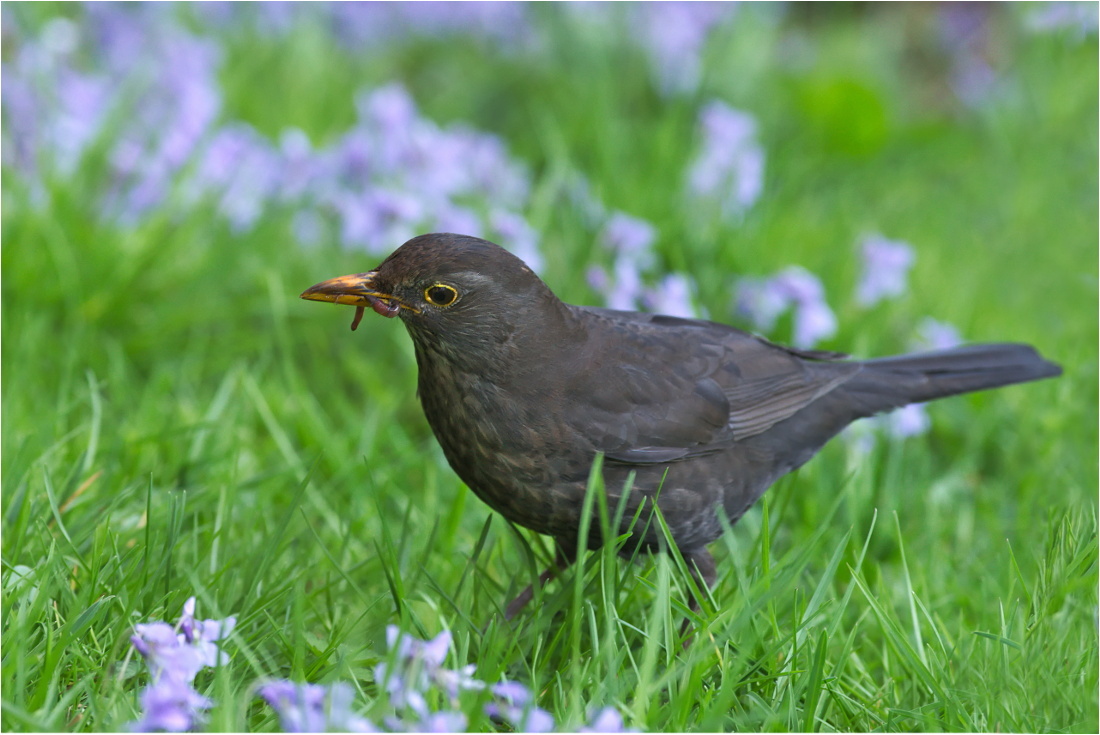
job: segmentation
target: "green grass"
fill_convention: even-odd
[[[293,243],[285,213],[272,212],[253,233],[234,237],[208,210],[166,211],[126,230],[100,223],[92,196],[102,165],[90,160],[76,178],[49,181],[51,208],[31,208],[16,175],[5,171],[3,209],[3,596],[2,725],[5,730],[112,730],[135,718],[144,673],[128,643],[134,622],[173,619],[193,592],[202,617],[238,616],[229,665],[199,678],[199,689],[216,700],[210,730],[275,729],[279,723],[252,693],[261,677],[355,682],[367,716],[379,722],[387,709],[370,672],[386,656],[384,626],[394,623],[420,637],[453,630],[456,666],[475,662],[484,681],[506,676],[527,683],[564,729],[582,726],[589,708],[613,704],[644,731],[864,730],[1097,732],[1097,58],[1095,37],[1078,44],[1006,31],[1010,93],[978,111],[936,97],[936,76],[893,43],[915,19],[882,13],[789,19],[778,29],[750,13],[708,57],[707,96],[665,102],[642,74],[621,71],[636,53],[611,42],[497,64],[463,42],[428,43],[357,61],[305,32],[285,42],[240,37],[227,42],[226,108],[270,134],[293,122],[324,141],[351,119],[351,93],[361,85],[403,78],[428,114],[503,134],[536,175],[530,220],[544,234],[545,279],[566,300],[593,303],[580,266],[602,260],[593,234],[563,203],[563,172],[580,171],[605,202],[658,225],[663,266],[692,274],[711,316],[728,322],[732,278],[800,263],[821,276],[842,327],[828,347],[870,356],[904,350],[920,317],[955,323],[968,339],[1030,341],[1067,370],[1061,379],[937,403],[932,433],[859,456],[839,441],[776,488],[714,546],[721,578],[687,648],[678,637],[688,594],[676,560],[663,556],[629,565],[602,551],[553,582],[511,627],[496,616],[550,555],[546,539],[510,527],[473,497],[448,468],[415,401],[415,366],[408,338],[394,322],[370,318],[352,335],[349,311],[300,302],[297,293],[323,278],[376,265],[360,254]],[[698,103],[714,94],[758,116],[769,163],[765,195],[740,225],[723,224],[679,198]],[[870,230],[909,241],[919,252],[908,295],[868,311],[853,303],[857,238]],[[265,92],[286,79],[302,94],[290,120]],[[807,67],[785,56],[795,33],[809,37],[818,61]],[[313,88],[300,77],[309,63],[338,71]],[[497,728],[470,706],[471,730]]]

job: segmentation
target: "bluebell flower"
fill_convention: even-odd
[[[579,728],[578,732],[585,733],[617,733],[638,732],[636,729],[624,728],[624,723],[621,713],[613,707],[608,706],[601,709],[594,716],[590,718],[590,724],[585,727]]]
[[[1033,32],[1047,33],[1056,32],[1065,32],[1080,41],[1097,34],[1100,23],[1100,11],[1096,3],[1059,1],[1036,4],[1025,17],[1025,26]]]
[[[653,259],[652,246],[656,239],[657,229],[647,221],[616,211],[608,219],[600,235],[600,241],[604,247],[621,257],[628,259],[636,266],[644,269],[651,266]]]
[[[727,221],[737,219],[759,199],[763,189],[765,153],[756,140],[756,122],[750,114],[733,109],[721,101],[712,101],[705,106],[700,114],[702,144],[688,171],[688,194],[714,203]]]
[[[235,627],[236,621],[235,615],[222,620],[207,619],[199,621],[195,620],[196,598],[192,597],[185,602],[182,615],[178,623],[184,642],[199,652],[204,667],[211,667],[227,663],[229,657],[216,643],[230,634]]]
[[[490,225],[505,246],[526,263],[531,269],[537,273],[541,272],[544,264],[542,256],[538,249],[539,236],[524,217],[514,213],[500,209],[494,209],[490,214]],[[450,230],[454,232],[465,232],[458,230]]]
[[[587,279],[590,286],[605,296],[607,306],[612,309],[633,310],[638,308],[645,293],[641,272],[652,267],[655,261],[655,255],[652,248],[657,232],[655,227],[647,221],[616,211],[607,218],[599,237],[601,245],[614,254],[613,277],[609,277],[605,271],[597,267],[590,268],[587,273]]]
[[[702,52],[709,34],[721,22],[731,17],[737,10],[737,3],[693,2],[646,2],[627,5],[633,13],[634,37],[639,39],[641,47],[649,54],[652,69],[659,90],[666,95],[693,92],[699,87],[702,77]]]
[[[457,124],[444,128],[419,114],[412,96],[397,83],[361,92],[356,101],[359,117],[352,129],[330,146],[315,150],[301,130],[286,131],[276,145],[243,123],[215,126],[223,104],[216,74],[221,62],[220,46],[184,32],[168,11],[136,6],[86,7],[88,22],[80,26],[62,19],[46,24],[42,37],[20,44],[13,60],[3,63],[3,162],[23,169],[33,195],[45,198],[42,170],[71,173],[101,134],[107,116],[118,113],[121,122],[106,150],[111,173],[99,210],[123,223],[132,223],[179,190],[182,206],[190,207],[209,197],[236,233],[252,229],[272,204],[309,209],[333,220],[344,245],[380,252],[432,226],[475,235],[493,229],[528,262],[538,267],[537,238],[519,213],[526,206],[531,180],[525,166],[510,157],[502,139]],[[294,226],[313,241],[326,234],[316,218],[296,221]],[[491,201],[490,228],[470,202]],[[74,60],[86,45],[90,61],[76,71]],[[389,17],[391,10],[368,10],[371,14]],[[138,96],[141,106],[120,110]],[[435,15],[467,13],[440,8]],[[473,15],[493,15],[497,10],[484,10]]]
[[[856,293],[857,302],[863,306],[870,306],[885,298],[898,297],[905,293],[908,273],[915,261],[915,255],[911,246],[904,242],[890,240],[877,235],[872,235],[864,239],[860,247],[863,263],[863,267]]]
[[[402,85],[394,82],[372,90],[360,92],[357,96],[355,104],[359,114],[360,124],[367,123],[367,127],[386,140],[396,142],[405,138],[420,121],[415,102]]]
[[[284,201],[295,202],[306,195],[319,173],[319,157],[315,155],[311,141],[304,131],[297,128],[288,128],[281,133],[278,146],[279,176],[278,186],[279,196]]]
[[[902,439],[923,434],[929,430],[931,423],[925,404],[909,404],[893,411],[873,418],[872,421],[876,422],[891,438]]]
[[[674,273],[666,276],[652,289],[647,290],[643,296],[642,301],[647,310],[655,313],[686,318],[694,318],[698,315],[692,304],[692,295],[694,288],[692,281],[684,275]]]
[[[338,39],[350,49],[355,50],[417,36],[443,37],[460,34],[467,37],[509,47],[524,47],[531,33],[524,2],[427,2],[405,3],[350,2],[319,5],[298,4],[299,12],[307,12],[303,8],[327,16]],[[281,19],[284,28],[292,26],[291,20]]]
[[[958,330],[952,325],[929,318],[925,318],[918,324],[916,337],[912,342],[913,349],[934,350],[942,350],[958,346],[963,342]]]
[[[410,709],[421,720],[427,718],[430,712],[425,695],[432,686],[441,688],[454,703],[460,691],[484,688],[484,683],[473,678],[474,666],[470,665],[458,670],[445,669],[442,665],[448,654],[451,642],[451,633],[445,630],[429,641],[422,641],[402,632],[395,626],[390,625],[386,632],[388,646],[395,659],[392,666],[386,662],[378,664],[374,669],[375,680],[386,692],[392,705],[398,710]]]
[[[221,60],[220,47],[216,42],[191,35],[169,19],[168,13],[110,6],[88,10],[89,24],[99,43],[94,53],[102,68],[98,73],[111,87],[110,106],[117,108],[118,102],[140,99],[140,104],[129,107],[114,138],[110,159],[113,165],[113,186],[108,190],[104,210],[123,223],[132,223],[165,200],[172,188],[175,176],[195,153],[198,145],[212,128],[221,108],[221,94],[216,74]]]
[[[491,691],[497,699],[486,704],[485,711],[489,717],[507,721],[521,732],[551,732],[555,724],[553,716],[548,712],[534,705],[531,693],[525,686],[517,682],[503,682],[492,686]]]
[[[825,300],[823,287],[819,279],[808,271],[798,266],[790,266],[771,278],[761,279],[746,278],[739,281],[737,289],[737,310],[752,321],[754,327],[766,333],[773,329],[779,317],[789,310],[793,310],[793,326],[792,343],[799,348],[809,348],[835,334],[837,326],[835,315]]]
[[[993,98],[1003,86],[999,75],[989,61],[988,49],[992,39],[990,9],[979,3],[959,3],[936,6],[935,15],[940,44],[950,64],[947,80],[956,97],[965,104],[975,107]]]
[[[338,682],[328,686],[298,683],[282,680],[267,683],[259,687],[258,693],[279,714],[282,731],[290,733],[315,732],[362,732],[371,733],[380,731],[368,720],[353,713],[351,706],[354,698],[354,689],[348,683]]]
[[[12,58],[4,61],[0,89],[4,122],[2,128],[4,161],[17,166],[33,186],[39,183],[45,170],[70,175],[100,133],[116,93],[105,78],[76,70],[72,65],[81,31],[69,20],[57,18],[45,23],[37,39],[28,39],[16,45]]]
[[[428,215],[424,200],[412,192],[401,189],[378,187],[369,190],[359,197],[351,201],[351,205],[359,208],[365,213],[370,231],[368,249],[375,252],[382,252],[390,250],[394,244],[404,242],[418,233],[419,225]]]
[[[192,596],[184,603],[183,612],[176,628],[162,622],[135,625],[135,633],[131,638],[132,644],[145,660],[151,673],[152,682],[141,695],[143,717],[131,726],[136,731],[182,731],[191,729],[202,721],[204,710],[212,706],[212,702],[195,691],[192,686],[195,677],[202,669],[226,663],[229,657],[217,646],[217,641],[224,639],[234,628],[236,620],[233,616],[221,621],[208,619],[199,621],[195,619],[196,599]]]
[[[195,646],[188,645],[182,634],[178,634],[172,626],[162,622],[135,625],[135,633],[131,638],[132,646],[144,657],[154,681],[166,676],[174,680],[190,683],[206,665],[206,653]]]
[[[137,732],[183,732],[191,730],[202,724],[206,718],[204,712],[213,706],[213,702],[197,692],[186,682],[170,677],[162,677],[143,691],[141,698],[142,718],[130,725],[131,730]]]
[[[283,184],[283,162],[279,151],[249,125],[239,123],[225,126],[216,133],[202,151],[194,175],[188,183],[187,194],[190,199],[212,196],[218,202],[218,210],[228,221],[235,233],[252,229]]]
[[[606,271],[602,267],[593,265],[586,270],[586,282],[591,289],[601,294],[606,294],[610,286],[611,282]]]
[[[644,291],[642,279],[635,262],[631,258],[620,257],[615,262],[613,284],[610,288],[606,298],[607,306],[612,309],[625,310],[635,310]]]
[[[484,226],[481,216],[469,208],[455,205],[449,202],[442,202],[431,213],[435,223],[431,226],[432,231],[459,233],[479,237],[483,236]]]

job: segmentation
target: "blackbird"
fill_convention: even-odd
[[[699,581],[710,587],[717,576],[707,545],[721,534],[720,512],[735,523],[779,477],[805,464],[827,441],[857,419],[918,402],[1060,375],[1062,369],[1025,344],[977,344],[936,351],[858,361],[838,353],[790,348],[726,325],[702,320],[565,304],[517,257],[493,243],[475,237],[444,233],[421,235],[406,242],[372,271],[331,279],[307,289],[300,298],[357,306],[353,330],[366,308],[403,321],[413,341],[418,369],[418,393],[427,419],[452,469],[484,502],[511,521],[557,540],[560,565],[572,561],[588,477],[599,452],[609,505],[614,510],[631,475],[634,481],[625,501],[624,524],[658,506],[675,543]],[[625,551],[661,549],[664,533],[643,514]],[[508,609],[509,617],[532,596],[530,587]],[[602,544],[598,528],[586,539],[589,550]]]

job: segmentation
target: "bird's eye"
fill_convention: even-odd
[[[425,289],[424,294],[426,300],[430,303],[436,306],[448,306],[454,303],[458,297],[458,292],[454,287],[444,284],[435,284]]]

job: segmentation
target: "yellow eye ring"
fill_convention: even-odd
[[[427,287],[424,291],[424,297],[427,302],[433,305],[441,307],[446,307],[455,303],[460,295],[454,287],[441,283],[437,283]]]

